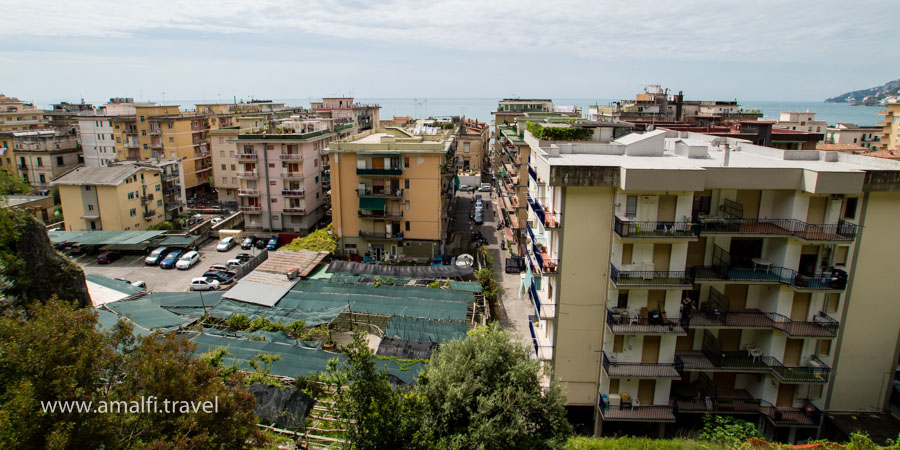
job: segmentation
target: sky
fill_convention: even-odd
[[[97,0],[0,0],[4,20],[0,32],[0,92],[42,104],[84,98],[96,104],[115,96],[157,101],[180,99],[229,100],[234,98],[315,98],[346,94],[362,98],[430,97],[449,98],[511,97],[630,98],[649,83],[683,91],[689,99],[815,101],[900,78],[900,34],[883,14],[896,12],[896,0],[815,1],[773,0],[736,1],[678,0],[497,0],[427,1],[405,0],[193,0],[189,1]]]

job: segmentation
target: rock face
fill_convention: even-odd
[[[30,300],[46,301],[54,296],[82,307],[91,305],[83,271],[78,265],[56,251],[48,238],[44,225],[28,214],[4,209],[0,213],[0,292],[0,304],[19,305]]]

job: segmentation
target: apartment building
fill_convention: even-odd
[[[489,153],[490,133],[487,123],[481,122],[470,119],[463,119],[458,137],[459,142],[458,146],[459,152],[457,160],[457,168],[464,173],[470,173],[481,174],[482,170],[488,167],[488,163],[487,158]]]
[[[5,208],[22,211],[27,211],[45,224],[50,224],[56,222],[60,216],[55,216],[54,203],[52,196],[22,195],[2,195],[0,198],[0,207]]]
[[[186,192],[184,178],[183,159],[179,158],[174,159],[152,160],[144,161],[140,164],[146,165],[150,165],[160,170],[160,175],[162,182],[162,187],[163,205],[165,213],[165,220],[175,220],[180,215],[185,212],[186,202]]]
[[[219,202],[237,204],[239,199],[238,194],[240,184],[238,173],[242,167],[237,158],[235,141],[241,132],[239,126],[232,126],[209,131],[213,170],[213,185]]]
[[[881,147],[881,133],[884,127],[874,126],[864,126],[848,123],[837,123],[832,127],[827,127],[824,140],[824,144],[846,144],[861,147],[866,151],[878,151]]]
[[[326,206],[322,189],[323,175],[321,157],[330,142],[337,138],[333,121],[328,119],[304,119],[297,117],[271,123],[267,128],[272,134],[264,132],[240,133],[235,140],[238,171],[240,210],[244,212],[246,230],[291,231],[303,234],[313,231],[316,225],[325,215]]]
[[[774,128],[796,131],[803,131],[811,133],[825,134],[828,127],[826,121],[815,120],[815,112],[781,112],[779,118],[774,124]]]
[[[312,102],[311,105],[317,116],[334,119],[337,122],[345,122],[352,121],[359,127],[359,131],[365,131],[379,126],[380,122],[380,106],[376,104],[364,104],[355,102],[353,97],[324,97],[321,102]]]
[[[328,147],[331,169],[332,220],[335,232],[339,238],[339,251],[342,255],[377,261],[408,259],[430,260],[442,253],[442,243],[449,225],[448,211],[453,171],[447,168],[455,150],[455,131],[420,126],[412,128],[391,127],[369,130],[332,143]]]
[[[531,147],[527,207],[527,271],[522,281],[535,308],[530,324],[536,358],[565,389],[571,409],[594,411],[597,434],[665,432],[698,425],[704,413],[737,415],[757,424],[767,438],[790,442],[817,435],[825,413],[880,411],[885,408],[898,352],[897,334],[900,306],[889,300],[898,288],[889,259],[900,249],[891,231],[899,213],[900,164],[896,162],[833,152],[782,150],[759,146],[745,140],[683,131],[659,130],[606,139],[549,142],[523,129],[522,139]]]
[[[900,102],[896,101],[884,103],[885,109],[878,113],[884,116],[884,120],[875,124],[882,127],[881,138],[882,146],[882,150],[895,150],[900,149]]]
[[[0,140],[7,143],[12,152],[2,156],[5,170],[13,171],[5,158],[10,158],[18,174],[36,190],[44,190],[49,189],[53,178],[83,163],[81,148],[77,141],[74,129],[42,129],[30,131],[16,131],[0,133]]]
[[[185,188],[188,199],[211,193],[210,181],[212,177],[212,157],[210,151],[209,132],[217,128],[232,126],[234,114],[230,112],[228,104],[196,104],[195,111],[182,112],[177,105],[161,105],[141,103],[134,103],[132,98],[114,99],[106,105],[106,113],[111,117],[115,138],[115,149],[118,161],[137,161],[149,159],[164,159],[183,158],[183,168],[185,176]]]
[[[587,119],[599,121],[604,120],[670,122],[693,122],[714,119],[718,121],[727,121],[756,120],[762,116],[762,112],[758,110],[748,110],[742,109],[736,100],[721,101],[701,100],[684,100],[684,92],[673,93],[659,85],[647,85],[642,93],[638,93],[633,100],[621,100],[605,105],[593,105],[589,107]]]
[[[117,160],[115,148],[115,139],[113,126],[110,117],[104,116],[91,115],[89,116],[78,116],[77,121],[78,133],[84,157],[84,162],[86,167],[106,167],[113,163]]]
[[[165,220],[165,210],[162,171],[150,163],[120,162],[110,166],[97,168],[79,167],[52,181],[59,189],[66,231],[115,230],[144,230]]]
[[[46,111],[35,107],[33,104],[22,101],[15,97],[9,97],[0,93],[0,132],[7,131],[31,130],[45,128],[49,127],[49,121],[46,116]]]

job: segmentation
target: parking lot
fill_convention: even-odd
[[[162,269],[158,266],[148,266],[144,264],[145,254],[124,253],[121,259],[109,264],[97,264],[97,254],[80,256],[74,259],[87,274],[97,274],[112,278],[123,278],[133,282],[138,280],[145,281],[149,290],[156,292],[175,292],[188,290],[191,279],[200,276],[213,264],[225,264],[229,259],[233,259],[239,253],[259,254],[260,249],[242,250],[238,244],[227,252],[216,252],[217,240],[211,239],[202,244],[199,251],[201,255],[201,260],[189,270],[167,269]]]

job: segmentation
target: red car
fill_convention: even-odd
[[[118,252],[114,251],[108,251],[100,254],[97,259],[98,264],[107,264],[119,259],[122,255]]]

